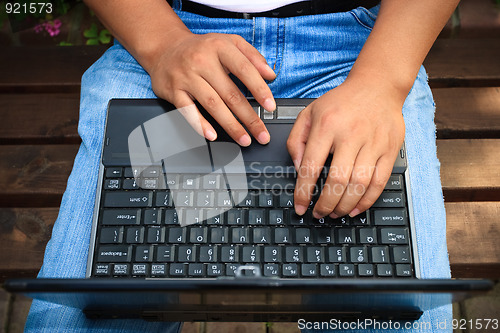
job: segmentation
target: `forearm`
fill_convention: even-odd
[[[440,1],[430,0],[382,0],[380,10],[375,25],[348,77],[361,77],[363,81],[377,86],[384,85],[400,93],[403,101],[408,93],[423,61],[439,33],[458,4],[459,0],[444,0]]]
[[[189,31],[165,0],[150,0],[146,1],[128,0],[84,0],[85,3],[94,11],[101,21],[110,31],[113,35],[136,59],[149,73],[155,59],[162,51],[165,47],[173,44],[178,36]]]

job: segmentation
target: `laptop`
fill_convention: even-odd
[[[310,208],[303,216],[296,215],[292,206],[296,172],[286,148],[286,141],[297,116],[312,100],[308,99],[276,99],[277,111],[266,112],[253,99],[248,102],[266,125],[271,136],[270,144],[239,147],[198,104],[199,109],[219,134],[217,140],[211,143],[199,135],[201,128],[192,109],[176,110],[173,105],[158,99],[115,99],[109,103],[93,221],[86,279],[44,279],[7,281],[4,286],[8,291],[25,293],[32,297],[82,309],[89,318],[142,318],[147,320],[180,321],[271,321],[380,319],[415,320],[426,310],[491,290],[493,282],[485,280],[421,280],[420,276],[408,168],[404,145],[400,151],[385,189],[371,209],[353,218],[348,217],[313,219],[311,210],[324,185],[330,159],[326,163],[317,182]]]

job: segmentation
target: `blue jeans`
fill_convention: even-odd
[[[358,8],[350,12],[280,19],[272,18],[240,19],[212,19],[193,14],[177,11],[179,16],[194,33],[204,33],[213,32],[239,34],[260,51],[277,74],[277,79],[268,84],[276,98],[316,98],[337,86],[345,79],[371,30],[378,11],[376,7],[370,10]],[[96,63],[87,70],[82,79],[79,131],[82,141],[62,202],[58,218],[54,226],[52,237],[46,249],[44,262],[38,277],[85,278],[92,216],[96,191],[99,161],[101,152],[107,104],[111,98],[154,98],[150,78],[146,72],[119,43],[115,43]],[[434,115],[434,104],[425,71],[422,67],[403,107],[406,130],[406,143],[414,208],[421,273],[422,278],[449,278],[450,274],[446,243],[445,213],[439,174],[439,164],[436,154]],[[26,325],[26,332],[178,332],[182,323],[151,323],[138,320],[87,320],[81,311],[40,301],[33,301]],[[451,305],[425,312],[420,320],[434,324],[452,318]]]

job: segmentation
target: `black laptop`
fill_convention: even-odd
[[[143,318],[148,320],[185,321],[282,321],[374,318],[379,319],[414,320],[419,318],[423,311],[492,289],[492,282],[482,280],[421,280],[405,151],[403,146],[386,187],[371,209],[353,218],[349,217],[314,219],[310,211],[320,193],[328,171],[329,160],[318,180],[310,209],[302,216],[295,215],[293,204],[296,172],[286,148],[286,141],[296,117],[311,101],[307,99],[277,99],[277,111],[267,112],[251,99],[251,106],[263,120],[271,134],[271,142],[265,146],[254,142],[250,147],[238,147],[210,116],[201,110],[217,131],[219,139],[210,143],[199,135],[188,110],[175,110],[174,106],[161,99],[110,100],[108,111],[94,215],[86,279],[9,280],[4,286],[8,291],[26,293],[32,297],[83,309],[90,318]]]

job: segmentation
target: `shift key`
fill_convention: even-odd
[[[403,192],[383,192],[382,193],[375,203],[374,203],[372,207],[377,208],[401,208],[405,206],[405,201],[403,196]]]
[[[131,207],[129,208],[142,207],[150,207],[152,202],[152,192],[146,191],[127,191],[119,192],[115,191],[105,193],[104,203],[104,207],[117,207],[124,208]]]

